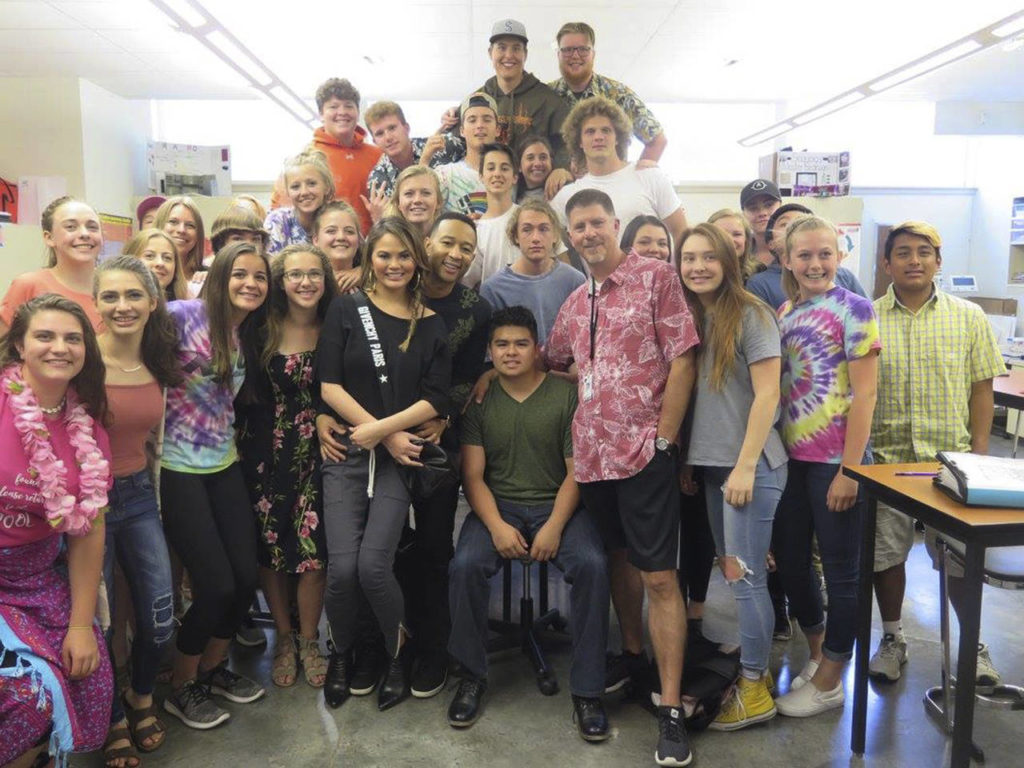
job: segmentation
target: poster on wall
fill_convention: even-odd
[[[5,221],[12,223],[18,223],[18,185],[5,179],[0,178],[0,214],[9,214]]]
[[[856,274],[858,272],[861,253],[861,225],[857,223],[840,223],[836,225],[838,236],[839,249],[843,255],[842,265]]]
[[[149,141],[147,145],[147,165],[150,191],[166,196],[183,195],[227,196],[231,194],[230,146],[209,146]]]
[[[103,213],[99,213],[103,242],[103,246],[98,259],[100,263],[113,256],[119,255],[132,235],[133,227],[133,219],[129,217]]]

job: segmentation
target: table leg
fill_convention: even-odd
[[[855,653],[855,666],[851,750],[858,755],[863,755],[865,751],[868,681],[868,670],[873,600],[873,572],[875,545],[875,532],[877,512],[877,499],[870,492],[865,492],[865,506],[862,518],[858,601],[857,634]]]
[[[965,602],[959,613],[960,632],[955,695],[953,737],[951,768],[968,768],[972,754],[972,739],[975,693],[975,683],[980,624],[985,547],[976,543],[966,542],[964,561]]]

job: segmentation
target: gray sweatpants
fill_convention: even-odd
[[[323,468],[324,517],[328,557],[325,605],[334,645],[339,652],[349,651],[356,638],[360,588],[365,595],[383,632],[388,653],[393,657],[397,654],[399,628],[404,625],[404,604],[401,590],[393,572],[395,554],[410,505],[410,497],[393,459],[384,448],[378,447],[375,462],[374,497],[368,497],[369,455],[366,451],[349,451],[347,460],[339,463],[325,461]]]

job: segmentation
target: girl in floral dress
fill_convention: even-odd
[[[113,684],[109,659],[94,619],[103,556],[105,512],[110,481],[109,444],[102,422],[106,411],[104,368],[91,323],[78,303],[51,293],[35,297],[15,310],[8,333],[0,341],[0,521],[0,765],[28,765],[40,763],[35,756],[48,750],[63,765],[68,752],[99,749],[107,733]],[[62,541],[66,542],[66,555],[61,554]]]
[[[319,384],[315,377],[315,351],[323,318],[337,290],[330,263],[323,251],[306,244],[290,245],[271,259],[271,287],[266,325],[256,356],[259,364],[249,369],[239,435],[239,448],[254,510],[258,534],[261,581],[278,632],[272,678],[278,686],[291,686],[297,678],[297,655],[308,684],[322,688],[327,667],[317,640],[317,627],[322,610],[326,568],[325,545],[320,488],[320,457],[315,428]],[[297,598],[299,621],[298,634],[294,634],[290,613],[288,581],[291,574],[298,574]]]

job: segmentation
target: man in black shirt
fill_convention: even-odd
[[[422,291],[424,304],[442,318],[448,330],[448,341],[452,362],[451,388],[449,392],[451,410],[446,418],[433,419],[416,430],[419,437],[440,442],[451,456],[459,453],[458,432],[455,425],[473,385],[484,370],[488,325],[492,310],[490,304],[459,282],[472,262],[476,248],[476,230],[473,220],[458,212],[445,212],[438,217],[426,242],[430,270],[424,276]],[[438,694],[446,684],[448,661],[447,645],[450,628],[448,597],[448,566],[453,554],[453,536],[458,490],[457,486],[440,490],[431,498],[413,501],[415,528],[407,533],[396,560],[396,570],[405,595],[406,609],[416,648],[416,661],[412,683],[412,696],[426,698]]]

